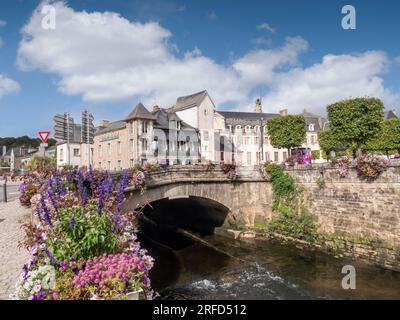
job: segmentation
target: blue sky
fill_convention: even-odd
[[[141,99],[149,109],[154,102],[166,107],[172,105],[177,96],[207,89],[219,109],[250,110],[255,97],[262,95],[264,111],[277,112],[282,106],[294,113],[306,108],[323,114],[327,104],[350,96],[373,95],[383,99],[387,108],[399,110],[399,98],[400,44],[398,40],[400,3],[394,0],[378,1],[293,1],[166,0],[128,1],[111,0],[52,2],[56,9],[56,30],[42,31],[39,23],[41,2],[34,0],[5,0],[0,2],[0,49],[0,136],[35,135],[39,130],[52,129],[52,115],[70,111],[78,122],[81,109],[86,107],[94,113],[96,120],[105,119],[116,120],[122,118]],[[351,3],[357,11],[357,30],[343,30],[341,26],[341,7]],[[112,12],[120,15],[111,15],[104,12]]]

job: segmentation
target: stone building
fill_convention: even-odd
[[[220,142],[216,160],[228,162],[234,161],[239,165],[256,165],[268,161],[279,163],[286,161],[288,157],[288,151],[285,149],[277,149],[272,146],[268,134],[266,123],[271,118],[288,115],[288,109],[283,109],[278,113],[263,113],[261,99],[257,99],[255,103],[254,112],[215,111],[214,122],[216,137]],[[302,115],[305,117],[307,128],[306,138],[301,148],[305,152],[320,150],[318,139],[318,132],[324,129],[326,122],[324,118],[304,110]],[[225,146],[229,146],[228,150]]]
[[[93,149],[93,167],[114,171],[132,167],[138,164],[142,165],[147,162],[157,162],[161,164],[184,164],[195,163],[199,161],[199,131],[184,121],[173,111],[160,108],[156,105],[151,112],[147,110],[143,104],[139,103],[125,119],[113,122],[103,121],[95,134]]]
[[[206,90],[186,96],[179,97],[174,106],[168,109],[168,112],[173,112],[188,124],[199,131],[200,135],[200,145],[201,161],[215,161],[216,159],[214,133],[214,119],[215,105],[207,91]]]

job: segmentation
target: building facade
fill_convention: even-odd
[[[167,164],[191,164],[199,162],[200,158],[200,152],[199,131],[181,119],[176,113],[171,110],[164,109],[154,106],[152,112],[148,111],[142,103],[139,103],[125,119],[114,122],[103,121],[95,134],[93,149],[93,167],[113,171],[134,167],[137,164],[142,165],[148,162],[152,163]]]
[[[220,141],[220,146],[217,152],[217,161],[234,162],[239,165],[251,166],[260,164],[267,161],[278,163],[285,162],[288,158],[288,151],[285,149],[277,149],[272,146],[269,138],[266,122],[275,117],[284,116],[288,115],[288,109],[283,109],[278,113],[263,113],[262,108],[261,100],[257,98],[254,108],[254,112],[216,111],[214,118],[215,133]],[[303,115],[306,121],[307,131],[304,143],[301,147],[305,152],[319,151],[320,147],[318,141],[318,132],[322,130],[326,121],[325,119],[321,117],[304,110]],[[319,162],[324,160],[318,159]]]

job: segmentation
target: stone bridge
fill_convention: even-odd
[[[219,220],[217,224],[227,223],[228,221],[252,227],[258,219],[263,220],[271,213],[272,197],[272,190],[270,184],[263,179],[257,169],[252,167],[239,169],[237,178],[231,182],[220,168],[208,170],[205,166],[174,166],[164,170],[159,170],[149,173],[146,185],[146,191],[142,194],[138,189],[131,187],[126,189],[127,197],[125,204],[125,209],[132,209],[148,205],[152,207],[163,199],[163,208],[168,207],[168,202],[179,200],[186,202],[186,208],[190,208],[186,214],[189,218],[197,210],[200,216],[202,212],[215,213],[215,219]],[[170,211],[177,210],[171,206]]]

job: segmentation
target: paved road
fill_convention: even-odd
[[[11,201],[19,197],[20,194],[19,189],[19,183],[7,183],[7,197],[8,201]],[[0,203],[4,201],[3,196],[3,181],[0,181]]]
[[[9,294],[15,292],[15,285],[21,272],[23,265],[28,262],[29,257],[28,252],[24,249],[17,246],[24,238],[24,233],[20,225],[29,221],[31,209],[23,208],[17,199],[15,200],[7,203],[0,202],[0,299],[9,299]]]

